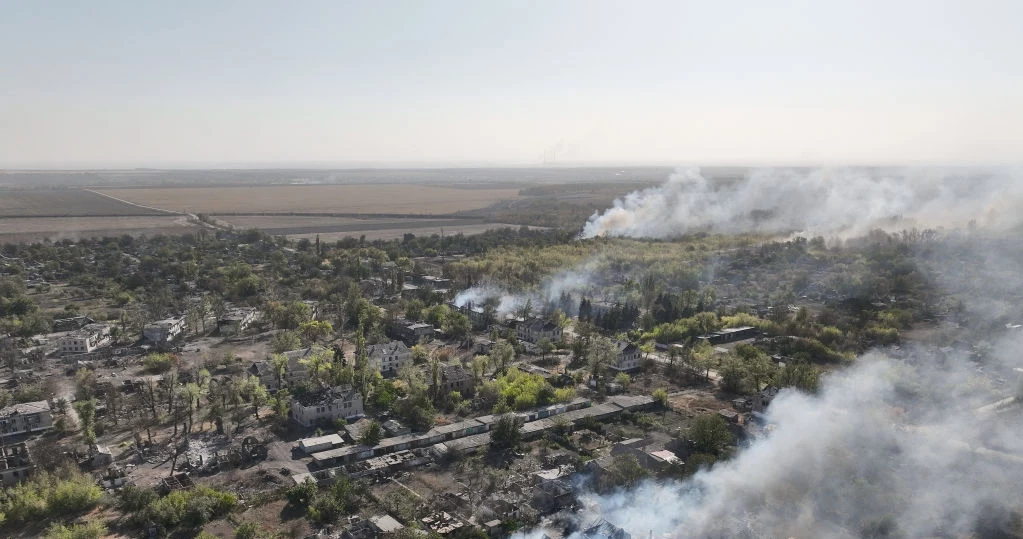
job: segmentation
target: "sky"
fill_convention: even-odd
[[[214,166],[464,164],[536,165],[548,154],[558,164],[602,163],[715,165],[960,164],[1019,163],[1023,157],[1023,3],[1016,0],[702,1],[455,1],[149,2],[0,0],[0,169],[135,166]]]

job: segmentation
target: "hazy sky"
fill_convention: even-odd
[[[268,2],[0,1],[0,167],[108,165],[457,162],[538,163],[544,150],[556,148],[560,162],[763,163],[962,163],[1023,161],[1023,7],[1022,1],[693,1],[639,2],[565,1]]]

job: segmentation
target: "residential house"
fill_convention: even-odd
[[[226,336],[238,335],[246,329],[255,319],[256,310],[254,308],[242,307],[228,309],[218,320],[217,327],[221,335]]]
[[[405,320],[399,320],[392,328],[394,335],[410,346],[424,342],[427,342],[433,339],[436,332],[435,328],[430,324],[410,322]]]
[[[165,344],[173,341],[185,331],[185,316],[169,318],[148,324],[143,328],[143,337],[150,342],[159,345]]]
[[[432,377],[432,373],[429,366],[424,367],[426,370],[425,377],[431,388],[438,395],[447,395],[451,392],[456,391],[460,392],[463,397],[471,396],[474,392],[475,386],[475,380],[471,372],[461,366],[453,365],[441,365],[439,375],[439,386],[435,388]]]
[[[339,419],[347,419],[364,415],[364,409],[362,396],[350,386],[338,386],[308,395],[294,401],[291,408],[291,417],[302,426],[309,427],[321,422],[332,423]]]
[[[43,431],[52,428],[52,417],[50,407],[47,401],[32,402],[16,404],[0,409],[0,434],[6,436]]]
[[[287,359],[283,375],[283,381],[284,387],[291,387],[309,379],[310,373],[303,361],[312,355],[324,351],[322,347],[309,347],[282,353]],[[260,360],[252,363],[247,369],[248,374],[259,377],[261,382],[268,390],[275,391],[282,388],[278,386],[278,375],[271,360]]]
[[[608,366],[612,369],[621,372],[633,371],[640,367],[641,350],[632,342],[620,341],[615,341],[616,349],[616,358],[614,363]]]
[[[103,324],[87,324],[80,329],[71,332],[60,339],[59,348],[61,355],[80,354],[90,353],[98,349],[111,343],[110,330],[110,326]]]
[[[28,478],[35,471],[35,466],[32,461],[25,443],[19,443],[0,447],[0,484],[6,487],[15,485]]]
[[[517,339],[535,344],[545,339],[551,342],[557,342],[562,340],[562,328],[550,321],[537,318],[533,318],[519,323],[516,327]]]
[[[394,375],[404,365],[412,361],[412,355],[411,351],[403,341],[396,340],[383,344],[370,345],[366,347],[366,353],[369,359],[370,365],[386,375]]]

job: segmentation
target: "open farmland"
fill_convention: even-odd
[[[319,234],[321,241],[334,241],[347,237],[364,236],[368,240],[401,238],[406,233],[421,235],[441,234],[442,229],[445,234],[476,234],[489,230],[507,227],[516,227],[520,225],[488,222],[478,218],[427,218],[405,217],[365,218],[285,215],[218,216],[218,221],[228,224],[237,229],[258,229],[272,235],[286,236],[293,239],[314,238]]]
[[[0,190],[0,218],[11,217],[47,217],[112,216],[165,215],[165,212],[128,204],[88,190],[74,189],[55,190],[43,189],[41,190]]]
[[[103,189],[99,191],[110,196],[133,203],[182,212],[212,214],[290,213],[443,215],[461,211],[483,208],[499,201],[518,199],[518,189],[473,187],[469,188],[414,184],[352,185],[281,185],[259,186]]]
[[[158,234],[181,234],[196,229],[184,216],[154,215],[150,216],[87,217],[0,218],[0,244],[5,243],[36,242],[46,240],[57,241],[66,239],[73,240],[94,237],[117,237],[127,234],[133,236],[154,236]]]
[[[418,225],[413,221],[409,221],[404,227],[396,228],[365,228],[358,231],[296,234],[287,234],[290,239],[313,239],[318,235],[321,241],[332,242],[348,237],[364,236],[367,241],[382,240],[388,240],[401,238],[407,233],[411,233],[417,236],[429,236],[443,232],[447,236],[459,234],[468,235],[478,234],[491,230],[510,227],[518,229],[520,225],[500,223],[461,224],[466,221],[456,221],[450,224],[436,225],[432,226]],[[528,227],[534,229],[543,227]]]

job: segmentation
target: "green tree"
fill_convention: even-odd
[[[373,419],[367,426],[363,432],[359,441],[361,445],[374,446],[379,443],[382,438],[383,433],[382,428],[379,422]]]
[[[516,417],[510,414],[506,414],[501,417],[495,425],[491,433],[491,446],[498,450],[515,448],[520,442],[522,437],[521,427]]]
[[[695,444],[697,451],[716,455],[726,446],[732,442],[734,438],[730,431],[724,419],[716,414],[711,413],[698,416],[689,430],[689,437]]]
[[[298,329],[298,333],[308,342],[317,342],[326,338],[333,333],[333,325],[328,321],[319,321],[313,320],[301,324]]]
[[[270,340],[270,346],[272,353],[278,354],[292,350],[298,349],[301,345],[301,341],[297,334],[290,331],[281,331],[274,335]]]

